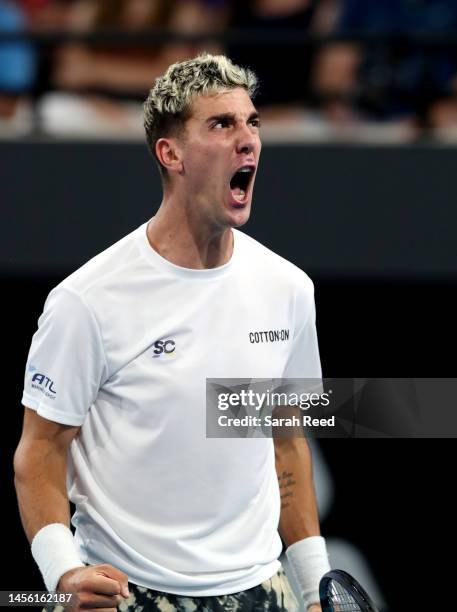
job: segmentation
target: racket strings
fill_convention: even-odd
[[[329,585],[329,599],[334,612],[361,612],[361,609],[359,605],[350,593],[342,586],[337,582],[332,580]]]

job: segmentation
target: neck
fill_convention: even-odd
[[[163,257],[172,263],[181,267],[195,269],[208,269],[218,267],[225,264],[230,260],[233,250],[233,234],[230,228],[217,226],[213,224],[199,211],[197,206],[193,206],[180,201],[170,196],[165,195],[157,213],[148,225],[147,236],[151,247]]]

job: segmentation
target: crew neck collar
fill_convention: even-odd
[[[186,268],[173,263],[159,254],[151,245],[147,236],[147,229],[149,220],[138,228],[139,236],[139,245],[143,253],[150,262],[152,264],[166,273],[183,278],[202,279],[209,279],[222,277],[228,273],[232,268],[238,252],[237,243],[238,242],[237,231],[232,228],[233,238],[233,251],[230,260],[226,263],[215,268],[203,269]]]

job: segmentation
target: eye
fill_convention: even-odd
[[[216,129],[221,129],[229,126],[229,121],[226,119],[221,119],[219,120],[213,124],[213,128]]]
[[[253,127],[260,128],[261,124],[260,119],[258,118],[254,118],[256,119],[252,119],[251,122],[250,122]]]

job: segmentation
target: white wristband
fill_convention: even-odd
[[[32,540],[31,547],[32,554],[41,572],[48,591],[55,591],[62,575],[71,569],[85,566],[81,560],[74,542],[73,535],[70,529],[62,523],[53,523],[46,526],[39,530]]]
[[[317,603],[320,601],[319,594],[319,582],[322,577],[330,568],[326,546],[324,537],[318,536],[311,536],[296,542],[287,548],[286,555],[290,566],[299,586],[305,605],[305,609],[313,603]]]

